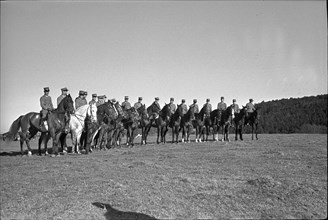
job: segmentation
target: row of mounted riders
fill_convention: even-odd
[[[221,130],[223,136],[222,141],[229,141],[229,129],[233,125],[235,129],[235,140],[239,134],[240,140],[243,140],[242,134],[244,125],[249,124],[252,128],[252,141],[254,138],[254,132],[257,140],[257,127],[258,121],[257,114],[257,110],[250,114],[246,115],[246,109],[244,106],[237,114],[230,106],[225,110],[221,111],[217,110],[212,111],[208,116],[206,113],[206,105],[201,109],[199,113],[195,113],[195,108],[191,106],[185,115],[181,105],[177,105],[176,111],[171,114],[170,104],[165,104],[163,108],[158,112],[152,112],[152,105],[147,108],[143,105],[137,109],[131,108],[125,111],[118,102],[114,103],[109,101],[97,107],[93,105],[82,106],[74,112],[73,101],[69,94],[62,100],[57,109],[48,114],[47,118],[48,130],[43,132],[40,128],[40,113],[31,112],[21,116],[13,122],[9,130],[4,137],[9,140],[13,139],[18,132],[20,136],[21,153],[23,154],[23,144],[25,141],[28,149],[28,156],[32,152],[29,141],[38,132],[42,132],[38,142],[39,148],[39,153],[41,156],[41,145],[44,141],[45,149],[45,154],[48,154],[47,149],[47,142],[51,137],[53,141],[52,155],[59,155],[58,150],[58,144],[60,144],[64,153],[67,152],[66,138],[67,134],[66,129],[68,124],[72,135],[73,147],[72,152],[80,153],[81,144],[85,150],[86,154],[92,151],[91,149],[97,147],[104,149],[119,145],[121,140],[122,135],[126,129],[127,145],[134,146],[135,131],[138,127],[142,130],[141,139],[141,144],[147,144],[147,136],[151,127],[157,127],[157,143],[166,143],[166,133],[170,127],[172,130],[172,143],[179,143],[179,133],[182,132],[182,138],[181,142],[190,142],[190,133],[194,128],[196,131],[196,142],[208,141],[208,138],[211,128],[213,132],[213,140],[218,141],[219,131]]]

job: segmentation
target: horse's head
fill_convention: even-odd
[[[74,113],[74,103],[71,96],[70,95],[69,93],[60,103],[58,107],[59,112],[60,111],[64,111],[69,113],[72,114]]]
[[[179,117],[183,117],[183,111],[182,104],[178,105],[177,104],[177,108],[174,114]]]
[[[137,109],[138,113],[141,117],[146,117],[147,115],[147,110],[145,104],[142,105]]]
[[[162,109],[161,112],[162,116],[165,117],[171,117],[171,109],[170,104],[165,104]]]
[[[92,121],[97,121],[97,107],[95,103],[94,104],[90,104],[87,112],[87,116],[88,116],[90,117]]]

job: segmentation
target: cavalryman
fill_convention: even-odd
[[[158,104],[159,98],[157,97],[156,96],[155,100],[151,106],[152,106],[151,110],[151,114],[149,118],[150,119],[154,119],[158,118],[160,110],[161,110],[159,103]]]
[[[182,99],[181,104],[182,109],[182,113],[185,114],[188,112],[188,108],[186,104],[185,103],[185,99]]]
[[[40,113],[41,113],[40,128],[41,130],[45,130],[43,129],[42,128],[43,123],[44,125],[46,130],[48,130],[48,126],[46,122],[48,112],[54,109],[52,102],[52,100],[50,96],[49,95],[50,90],[49,87],[45,87],[44,90],[44,94],[40,99],[40,104],[42,109]]]
[[[104,103],[107,102],[107,96],[105,95],[103,95]]]
[[[97,103],[97,94],[92,94],[92,99],[89,103],[89,105],[92,105]]]
[[[62,100],[63,99],[67,96],[68,93],[68,89],[65,87],[61,89],[62,94],[57,98],[57,108],[59,104]]]
[[[210,99],[208,98],[206,99],[206,103],[203,105],[206,106],[205,113],[206,117],[210,117],[210,114],[212,110],[212,107],[210,103]]]
[[[83,91],[83,99],[84,99],[86,103],[88,103],[86,98],[88,94],[87,91]]]
[[[197,99],[193,99],[193,104],[189,107],[194,107],[194,113],[199,113],[199,108],[197,103]]]
[[[176,110],[176,105],[174,103],[174,98],[170,98],[170,108],[171,114],[174,114]]]
[[[96,103],[97,108],[98,106],[104,104],[104,96],[98,96],[98,101]]]
[[[253,99],[249,99],[249,103],[246,104],[246,117],[250,116],[248,115],[255,111],[255,108],[253,103]]]
[[[142,97],[139,97],[138,100],[139,101],[135,103],[134,106],[134,107],[136,110],[142,106]]]
[[[238,104],[236,104],[236,99],[233,99],[233,104],[231,106],[234,111],[234,113],[239,113],[240,111]]]
[[[81,90],[79,91],[79,95],[75,100],[75,109],[77,109],[82,106],[87,104],[87,102],[85,98],[85,92]]]
[[[124,109],[127,110],[131,108],[131,105],[128,100],[129,100],[129,97],[127,96],[125,96],[125,100],[122,104],[123,111]]]
[[[227,106],[225,102],[224,103],[224,98],[222,95],[221,100],[222,101],[218,103],[217,108],[221,113],[223,111],[226,110]]]

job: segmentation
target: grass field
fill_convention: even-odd
[[[320,219],[327,218],[327,135],[306,135],[302,134],[278,135],[263,135],[256,141],[250,141],[250,135],[245,135],[245,141],[217,142],[160,145],[152,144],[145,146],[137,145],[133,148],[123,148],[106,151],[97,151],[89,155],[66,155],[54,158],[42,156],[23,157],[9,151],[19,152],[19,142],[6,143],[1,141],[0,169],[1,173],[0,185],[1,191],[1,219],[23,218],[38,219],[52,218],[57,219],[166,219],[216,218],[269,219]],[[32,141],[32,148],[37,149],[36,141]]]

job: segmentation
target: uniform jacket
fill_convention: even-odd
[[[155,101],[154,101],[152,105],[152,108],[151,109],[153,113],[155,113],[153,112],[159,113],[161,109],[159,104]]]
[[[88,104],[86,99],[85,99],[78,97],[75,99],[75,109],[77,109],[82,106]]]
[[[62,95],[64,94],[60,95],[57,99],[57,108],[58,106],[62,100],[66,97],[66,95]]]
[[[226,110],[227,106],[226,103],[222,102],[220,102],[219,104],[218,102],[217,109],[220,111]]]
[[[51,97],[46,95],[43,95],[40,99],[40,103],[42,110],[53,110],[54,108],[52,102]]]
[[[134,107],[136,110],[142,106],[142,103],[138,102],[137,101],[134,105]]]
[[[212,111],[212,107],[210,103],[207,103],[203,105],[206,106],[205,114],[208,116],[209,116],[211,111]]]
[[[126,109],[126,110],[131,108],[131,104],[127,101],[124,101],[122,104],[122,108],[125,109]]]
[[[181,105],[182,109],[182,113],[185,114],[188,112],[188,108],[186,104],[183,104]]]
[[[190,106],[191,107],[195,106],[194,107],[194,113],[199,113],[199,109],[198,104],[195,103]]]
[[[176,105],[174,103],[170,103],[170,110],[172,114],[174,114],[176,110]]]
[[[98,103],[94,100],[91,100],[89,103],[89,105],[92,105]]]
[[[255,109],[254,104],[252,103],[247,103],[246,106],[246,111],[249,113],[253,112]]]
[[[232,106],[231,104],[232,110],[233,108],[235,113],[239,113],[240,111],[238,104],[232,104]]]

